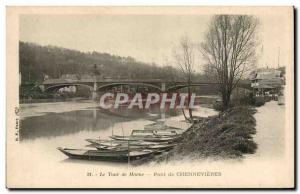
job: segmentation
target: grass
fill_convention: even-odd
[[[253,140],[253,136],[256,132],[255,128],[256,124],[255,118],[253,116],[255,109],[248,106],[237,106],[221,113],[217,116],[211,117],[204,119],[200,122],[195,124],[193,128],[192,128],[184,134],[182,142],[171,151],[166,158],[168,159],[177,158],[181,156],[184,157],[205,158],[209,157],[218,158],[237,158],[241,157],[245,154],[254,154],[257,148],[257,144]]]

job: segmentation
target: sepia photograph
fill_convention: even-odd
[[[292,6],[278,7],[92,7],[7,7],[6,48],[7,109],[6,142],[6,187],[13,188],[189,188],[294,188],[295,132],[294,117],[294,10]]]

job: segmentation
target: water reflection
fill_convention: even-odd
[[[74,102],[37,103],[31,104],[21,104],[21,120],[20,133],[21,147],[18,144],[17,153],[23,160],[22,164],[29,168],[33,169],[43,165],[47,169],[51,166],[60,166],[63,170],[70,169],[75,172],[80,169],[90,167],[96,169],[107,168],[107,166],[114,168],[126,167],[128,164],[111,163],[95,161],[71,160],[59,151],[58,152],[57,147],[62,147],[80,149],[91,149],[90,147],[86,147],[89,143],[85,140],[89,138],[106,139],[110,139],[109,136],[113,134],[118,135],[129,135],[134,130],[143,129],[145,125],[150,124],[157,120],[161,121],[165,119],[166,124],[172,126],[177,127],[186,128],[187,123],[183,122],[178,122],[184,120],[181,110],[167,110],[164,115],[164,111],[160,112],[160,108],[154,107],[149,110],[145,111],[130,110],[126,109],[104,111],[99,109],[98,104],[90,101],[78,101]],[[207,116],[214,115],[217,113],[210,109],[201,107],[192,113],[196,116]]]
[[[163,113],[158,109],[153,109],[149,111],[130,110],[126,109],[114,111],[100,109],[96,107],[94,108],[90,108],[87,110],[78,110],[67,112],[52,113],[48,113],[44,115],[24,118],[21,120],[20,139],[22,141],[29,140],[33,140],[39,138],[49,138],[71,134],[77,133],[81,131],[104,131],[109,130],[117,123],[135,120],[139,119],[148,120],[152,120],[152,121],[166,117],[177,115],[178,113],[175,111]]]
[[[31,139],[42,137],[54,137],[78,132],[84,130],[96,130],[108,128],[112,125],[112,122],[118,122],[117,117],[108,116],[98,111],[77,110],[79,111],[64,112],[62,113],[49,113],[45,115],[41,116],[31,117],[21,120],[20,140]]]

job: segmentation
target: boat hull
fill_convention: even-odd
[[[94,147],[98,150],[102,150],[103,151],[107,150],[116,151],[125,151],[132,150],[130,151],[137,150],[146,150],[163,151],[168,151],[172,149],[177,144],[164,144],[162,145],[144,146],[129,146],[125,145],[117,146],[111,146],[95,145],[91,145]]]
[[[126,145],[128,144],[128,140],[117,140],[111,139],[113,140],[107,140],[91,139],[87,139],[85,140],[92,144],[105,145],[110,145],[108,146],[115,145],[126,144]],[[142,146],[157,145],[161,143],[153,142],[147,142],[139,140],[131,140],[130,143],[130,145],[135,146]]]
[[[174,142],[179,140],[180,138],[180,136],[165,137],[145,136],[122,136],[114,135],[109,137],[115,140],[128,141],[136,141],[141,140],[139,141],[154,142]]]
[[[131,155],[129,154],[128,156],[128,152],[114,152],[116,151],[110,152],[103,152],[95,150],[94,150],[90,154],[88,150],[87,152],[82,154],[78,153],[73,153],[69,150],[73,150],[74,151],[76,149],[70,149],[58,148],[58,150],[59,150],[70,158],[72,159],[91,160],[101,161],[120,162],[124,162],[140,160],[151,156],[154,155],[154,152],[144,152],[140,154]]]

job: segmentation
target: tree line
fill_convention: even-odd
[[[37,44],[24,42],[19,42],[19,60],[20,70],[22,77],[22,84],[39,83],[43,81],[45,74],[51,78],[58,78],[65,74],[86,74],[93,75],[95,73],[104,77],[142,79],[163,79],[172,80],[177,79],[181,76],[181,72],[177,69],[171,66],[159,66],[154,63],[150,64],[138,61],[131,57],[123,57],[106,53],[92,52],[82,52],[75,50],[52,46],[41,46]],[[201,75],[195,74],[192,76],[197,80],[202,79]]]

